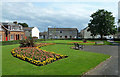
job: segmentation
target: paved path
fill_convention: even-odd
[[[118,75],[118,44],[114,45],[115,46],[111,45],[113,46],[108,45],[94,46],[85,46],[84,50],[87,51],[99,53],[107,54],[112,56],[112,57],[101,65],[99,66],[95,69],[90,70],[88,74],[86,75]]]

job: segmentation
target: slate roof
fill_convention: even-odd
[[[5,25],[8,26],[6,25],[17,26],[21,26],[18,24],[16,24],[12,22],[0,22],[0,25],[1,23],[4,27]]]
[[[48,30],[51,30],[62,31],[60,30],[65,31],[70,31],[79,30],[76,28],[48,28]]]
[[[23,30],[31,30],[35,27],[23,27]]]
[[[23,31],[21,30],[16,29],[18,30],[9,30],[8,27],[9,26],[11,26],[18,27],[22,25],[16,24],[13,22],[0,22],[0,24],[2,27],[4,29],[10,31]]]
[[[90,27],[87,27],[82,30],[85,30],[89,28]]]
[[[40,32],[39,35],[47,35],[47,32]]]

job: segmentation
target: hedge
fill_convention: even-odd
[[[0,45],[8,45],[15,44],[19,44],[19,40],[14,40],[12,41],[0,41]]]

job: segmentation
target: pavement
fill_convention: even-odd
[[[114,76],[118,75],[118,50],[119,46],[118,43],[113,42],[115,41],[109,41],[115,45],[102,45],[96,46],[98,45],[90,46],[85,46],[83,50],[86,51],[98,53],[107,54],[113,57],[111,57],[111,58],[99,65],[94,69],[91,70],[86,73],[86,75],[90,75],[88,76],[92,75],[91,77],[93,77],[93,75],[106,75],[110,75],[107,77],[116,77]],[[87,76],[82,76],[85,77]],[[106,77],[108,76],[103,76]]]

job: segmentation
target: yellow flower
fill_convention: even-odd
[[[46,61],[43,61],[43,63],[46,63]]]
[[[53,59],[56,60],[56,58]]]
[[[59,56],[55,56],[58,58],[59,58]]]

